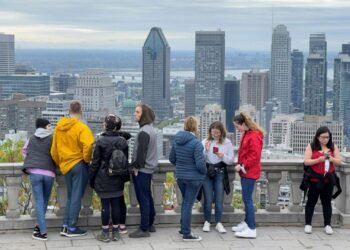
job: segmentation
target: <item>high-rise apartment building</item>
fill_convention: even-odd
[[[0,33],[0,75],[9,75],[14,74],[15,68],[15,39],[14,35],[9,35],[2,33]]]
[[[195,115],[195,84],[193,79],[189,79],[184,81],[185,91],[185,117],[193,115]]]
[[[233,118],[235,114],[235,111],[239,109],[240,103],[240,81],[235,79],[231,79],[233,80],[225,80],[224,89],[224,107],[223,107],[226,112],[226,128],[228,132],[234,132],[235,128],[233,124]]]
[[[271,97],[278,98],[281,103],[281,113],[290,113],[291,97],[291,39],[288,31],[286,26],[280,24],[275,27],[273,31],[272,37],[271,54]]]
[[[77,77],[73,75],[69,74],[60,74],[52,77],[53,87],[53,88],[55,91],[64,92],[74,92],[75,86],[76,88],[76,83]]]
[[[155,113],[157,121],[172,117],[172,109],[170,103],[170,48],[166,39],[161,29],[153,26],[143,46],[142,83],[143,92],[142,99],[143,102],[151,106]]]
[[[115,113],[115,88],[112,82],[112,78],[108,74],[102,70],[88,70],[80,75],[77,81],[75,92],[75,98],[81,102],[83,110],[83,116],[87,121],[92,120],[100,120],[101,117],[105,117],[109,113]]]
[[[223,101],[225,61],[225,31],[197,31],[195,37],[195,88],[196,94],[195,98],[196,106],[196,111],[200,112],[206,104],[216,104],[224,105]]]
[[[208,131],[210,124],[216,121],[220,121],[224,124],[226,124],[226,114],[225,110],[222,110],[220,105],[216,104],[209,104],[204,107],[204,109],[200,114],[200,139],[202,140],[208,137]]]
[[[309,56],[307,60],[305,74],[305,105],[304,109],[305,115],[326,116],[326,102],[327,80],[327,45],[326,38],[324,33],[320,33],[318,34],[311,34],[310,39]]]
[[[266,146],[269,142],[270,126],[270,121],[274,118],[279,114],[281,113],[280,108],[280,103],[277,98],[272,98],[265,102],[265,106],[261,109],[261,125],[265,131],[265,135],[264,139]]]
[[[342,50],[334,60],[334,74],[333,97],[333,119],[336,121],[343,122],[344,126],[344,144],[348,147],[350,147],[350,113],[347,108],[350,107],[350,43],[342,45]]]
[[[245,105],[250,104],[255,106],[256,110],[260,111],[269,97],[269,72],[251,71],[247,73],[242,73],[241,86],[240,85],[241,97],[241,105]]]
[[[304,79],[303,81],[304,71],[304,57],[302,52],[298,50],[294,49],[296,50],[293,50],[291,55],[292,65],[292,69],[291,92],[291,96],[293,107],[293,112],[302,112],[304,107],[303,106],[303,85]]]
[[[50,93],[50,77],[46,75],[0,75],[0,99],[9,98],[14,94],[20,93],[25,95],[29,97],[40,96],[48,96]]]

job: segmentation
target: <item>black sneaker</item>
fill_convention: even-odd
[[[183,236],[183,234],[181,230],[179,230],[178,233],[180,236]]]
[[[149,231],[143,231],[140,229],[138,229],[134,232],[129,234],[129,238],[137,238],[150,237],[150,235]]]
[[[45,234],[41,234],[40,232],[38,233],[34,233],[32,236],[32,238],[38,240],[45,241],[47,240],[47,236],[46,232]]]
[[[183,241],[188,242],[197,242],[202,240],[202,239],[201,237],[196,235],[191,234],[186,236],[184,234],[183,237]]]
[[[33,235],[37,233],[40,233],[40,229],[37,224],[33,229],[33,234],[32,232]]]
[[[60,234],[62,236],[67,236],[68,228],[65,226],[64,225],[61,229]]]
[[[69,237],[74,237],[85,236],[87,233],[87,231],[79,228],[80,227],[76,227],[75,230],[72,230],[68,229],[66,236]]]
[[[153,233],[156,232],[156,229],[154,225],[153,225],[149,227],[149,232]]]

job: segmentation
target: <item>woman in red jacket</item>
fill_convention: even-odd
[[[242,190],[242,197],[245,208],[245,220],[236,226],[232,227],[232,231],[236,232],[234,236],[246,238],[256,238],[255,212],[253,200],[252,196],[256,180],[260,178],[261,165],[260,163],[264,132],[262,128],[251,119],[253,118],[242,112],[234,117],[234,124],[237,130],[241,133],[241,137],[238,155],[238,163],[235,167],[235,170],[240,173]]]

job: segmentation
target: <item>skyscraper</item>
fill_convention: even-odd
[[[342,45],[342,50],[334,60],[334,75],[333,98],[333,119],[337,121],[343,122],[344,126],[344,132],[345,138],[344,143],[346,146],[350,146],[350,113],[347,108],[350,107],[350,43]]]
[[[189,79],[184,81],[185,89],[185,117],[193,115],[195,115],[195,84],[193,79]]]
[[[143,94],[142,101],[152,107],[156,115],[156,120],[159,121],[172,116],[172,109],[170,105],[170,48],[161,29],[162,28],[153,27],[150,32],[143,46],[142,82]]]
[[[306,115],[326,116],[326,102],[327,80],[327,45],[326,38],[324,33],[320,33],[318,34],[311,34],[310,39],[309,56],[307,60],[306,66],[305,85],[305,106],[304,110],[305,114]]]
[[[224,89],[224,107],[223,107],[226,111],[226,128],[228,132],[234,132],[235,130],[233,123],[233,118],[235,114],[235,111],[239,109],[240,101],[240,81],[235,79],[231,79],[233,80],[225,80]]]
[[[195,87],[196,95],[195,99],[196,105],[196,111],[201,111],[206,104],[219,104],[223,106],[224,77],[225,65],[225,31],[197,31],[195,41]]]
[[[276,98],[281,102],[281,113],[290,113],[291,95],[291,39],[288,31],[286,26],[280,24],[275,27],[273,31],[272,37],[271,54],[271,97]]]
[[[0,33],[0,75],[9,75],[14,74],[15,68],[15,40],[14,35],[7,35],[3,33]]]
[[[296,50],[293,50],[291,55],[292,65],[292,70],[291,91],[291,95],[293,106],[294,112],[299,112],[303,111],[303,86],[304,64],[304,57],[302,52],[298,50],[294,49]]]
[[[107,73],[102,70],[89,70],[82,73],[78,79],[77,77],[77,82],[75,92],[75,99],[80,100],[82,104],[83,110],[83,117],[88,121],[98,121],[103,118],[109,113],[115,113],[115,88],[112,82],[111,78]]]
[[[261,111],[261,110],[265,103],[269,98],[269,72],[251,71],[247,73],[242,73],[241,85],[240,90],[241,88],[241,105],[251,104],[255,107],[257,111]]]

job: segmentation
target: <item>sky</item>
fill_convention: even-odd
[[[340,50],[341,44],[350,42],[350,0],[10,0],[0,0],[0,32],[8,34],[15,34],[16,48],[95,49],[135,50],[141,49],[149,31],[153,27],[161,27],[172,50],[194,50],[195,44],[195,31],[204,30],[220,30],[225,31],[227,49],[250,51],[269,51],[271,44],[272,27],[285,23],[292,39],[292,48],[308,51],[308,40],[311,33],[325,32],[328,45],[328,51],[336,52]]]

